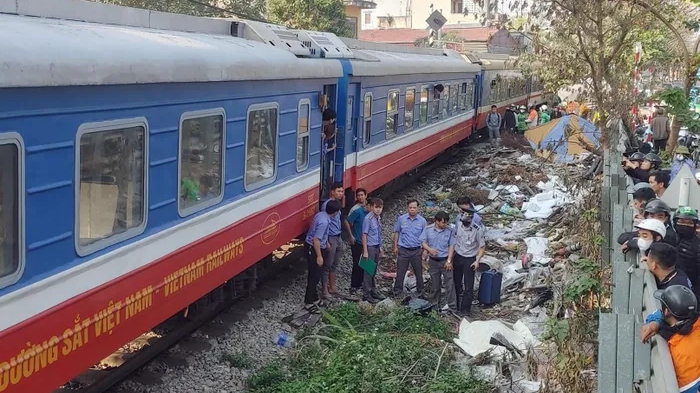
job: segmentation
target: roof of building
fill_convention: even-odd
[[[397,29],[382,29],[360,30],[359,39],[365,41],[402,44],[413,43],[418,39],[426,37],[429,33],[424,29],[417,29],[399,28]],[[460,28],[446,27],[442,29],[442,33],[454,32],[467,41],[474,42],[486,42],[498,29],[490,27],[474,27]]]

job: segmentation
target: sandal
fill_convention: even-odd
[[[307,311],[311,314],[318,314],[321,312],[316,304],[312,304],[310,305],[305,305],[304,308]]]
[[[327,303],[322,300],[319,300],[316,304],[317,307],[326,307],[327,305]]]

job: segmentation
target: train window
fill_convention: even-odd
[[[76,192],[76,250],[79,255],[83,256],[108,246],[140,234],[145,228],[147,216],[147,165],[148,161],[147,132],[148,126],[144,118],[83,124],[78,131],[77,137],[79,148],[76,152],[77,171]]]
[[[462,109],[463,110],[467,110],[467,84],[465,81],[461,86],[460,105]]]
[[[452,114],[454,115],[458,113],[459,113],[458,97],[459,95],[459,86],[458,84],[454,84],[451,90],[451,98]]]
[[[451,95],[450,86],[448,85],[444,85],[444,90],[440,100],[440,118],[445,118],[449,116],[450,109],[450,101]]]
[[[309,157],[310,135],[309,131],[310,111],[310,100],[304,99],[300,101],[298,109],[298,120],[297,143],[297,152],[296,159],[297,171],[301,172],[307,169],[309,165]]]
[[[247,191],[264,186],[273,182],[277,173],[277,149],[278,127],[278,105],[274,103],[254,104],[248,108],[246,142],[245,187]]]
[[[423,126],[428,122],[429,90],[429,86],[423,85],[421,89],[419,116],[419,126]]]
[[[470,81],[467,86],[468,86],[467,93],[467,107],[471,109],[475,108],[474,107],[475,101],[474,82]]]
[[[23,157],[23,148],[20,136],[15,133],[0,134],[0,288],[15,283],[21,277],[24,267],[24,223],[23,216],[24,212]]]
[[[373,99],[372,94],[368,92],[364,95],[363,116],[364,121],[363,126],[363,146],[368,146],[370,143],[371,133],[372,111],[372,105]]]
[[[404,117],[405,131],[408,131],[413,128],[414,120],[415,96],[415,88],[407,88],[405,98]]]
[[[180,121],[179,190],[179,199],[178,206],[180,215],[185,216],[218,203],[223,199],[224,174],[225,126],[225,113],[223,109],[215,109],[206,111],[188,112],[183,114]]]
[[[394,90],[390,90],[387,97],[386,128],[385,135],[386,139],[390,139],[396,136],[398,132],[398,119],[399,97],[400,93],[398,89]]]

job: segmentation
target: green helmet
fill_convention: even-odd
[[[692,208],[688,206],[682,206],[678,208],[673,217],[674,221],[678,219],[688,219],[696,221],[698,220],[698,215],[695,209]]]

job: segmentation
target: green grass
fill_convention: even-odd
[[[415,315],[408,309],[401,307],[391,312],[387,310],[363,309],[354,304],[345,304],[324,314],[325,326],[314,334],[307,331],[297,337],[297,350],[287,359],[271,363],[248,379],[249,390],[254,393],[411,393],[486,393],[492,390],[489,385],[459,371],[453,363],[454,353],[448,344],[454,336],[449,323],[435,313],[425,316]]]

